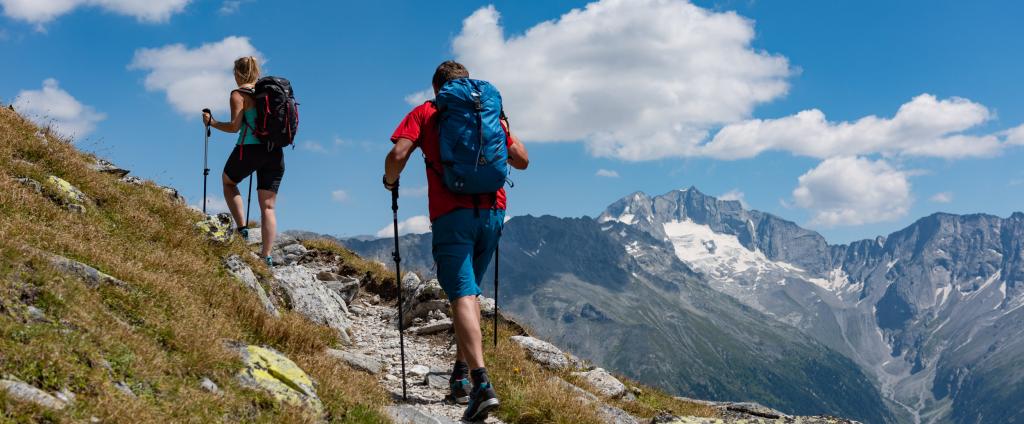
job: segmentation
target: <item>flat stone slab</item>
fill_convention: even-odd
[[[384,364],[379,360],[371,356],[358,353],[350,352],[334,349],[327,349],[326,353],[330,356],[340,359],[353,368],[375,375],[381,374],[384,370]]]
[[[386,412],[396,424],[455,424],[455,422],[447,418],[430,414],[413,406],[407,405],[387,406]]]
[[[44,408],[54,410],[63,410],[67,404],[63,401],[33,386],[19,380],[5,379],[0,379],[0,390],[3,390],[8,398],[20,402],[31,403]]]
[[[590,371],[573,373],[573,375],[581,378],[593,387],[599,395],[615,398],[621,397],[627,393],[627,389],[624,384],[605,370],[600,367]]]
[[[552,369],[571,369],[576,367],[576,364],[571,361],[567,355],[555,346],[550,343],[532,337],[524,336],[514,336],[510,339],[523,347],[530,359],[545,367]]]

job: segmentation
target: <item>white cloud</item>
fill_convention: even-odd
[[[1003,135],[1006,139],[1006,143],[1013,145],[1024,145],[1024,125],[1020,125],[1020,126],[1010,129],[1004,132]]]
[[[786,79],[792,72],[786,58],[756,50],[750,46],[755,33],[753,22],[731,12],[717,13],[680,0],[602,0],[568,12],[556,20],[539,23],[521,35],[505,36],[494,6],[483,7],[464,20],[462,30],[452,42],[455,58],[466,65],[474,77],[493,81],[502,91],[505,106],[521,138],[532,141],[584,141],[592,154],[635,161],[692,155],[712,127],[747,118],[756,105],[782,96],[789,89]],[[429,91],[409,95],[409,102],[433,96]]]
[[[298,144],[301,149],[317,153],[326,153],[327,149],[321,144],[315,141],[305,141]]]
[[[398,223],[398,231],[400,235],[429,233],[431,230],[431,224],[429,218],[423,215],[414,216]],[[393,237],[394,235],[393,223],[391,223],[379,230],[376,234],[377,237],[384,238]]]
[[[0,6],[3,6],[4,13],[7,17],[41,25],[51,21],[80,7],[97,7],[110,12],[133,17],[140,21],[149,22],[166,22],[172,15],[182,12],[191,0],[0,0]]]
[[[224,15],[230,15],[236,13],[240,10],[244,0],[226,0],[222,2],[221,6],[218,11],[219,14]]]
[[[345,190],[339,189],[331,192],[331,197],[333,201],[341,203],[349,200],[349,193]]]
[[[937,203],[951,203],[954,197],[952,192],[939,192],[930,197],[930,201]]]
[[[985,106],[966,99],[954,97],[940,100],[929,94],[922,94],[903,104],[892,118],[881,118],[873,115],[864,117],[853,122],[829,122],[821,110],[813,109],[777,119],[754,119],[728,125],[721,129],[708,144],[703,147],[702,153],[719,159],[737,159],[754,157],[767,150],[787,151],[797,155],[824,158],[839,156],[878,154],[954,158],[992,156],[1001,150],[1000,136],[996,135],[971,135],[963,133],[986,122],[994,116]]]
[[[19,92],[12,104],[18,112],[42,126],[50,125],[57,132],[63,135],[73,137],[82,137],[93,131],[97,123],[105,119],[106,115],[96,111],[90,106],[84,105],[66,91],[60,88],[57,80],[51,78],[44,80],[41,90],[24,90]]]
[[[600,177],[615,178],[619,178],[620,176],[618,172],[614,170],[600,169],[595,173],[595,175]]]
[[[208,214],[212,214],[225,213],[230,212],[226,202],[223,197],[217,196],[207,196],[207,203],[206,205]],[[192,207],[199,211],[202,211],[202,206],[201,199],[198,204],[192,205]]]
[[[150,91],[164,91],[168,101],[177,111],[187,116],[200,117],[200,111],[204,108],[209,108],[213,111],[222,113],[229,110],[229,92],[237,87],[233,75],[233,61],[239,57],[252,55],[261,59],[262,55],[252,45],[247,37],[230,36],[220,41],[206,44],[191,49],[182,44],[175,44],[157,48],[137,49],[129,68],[148,71],[145,81],[145,88]]]
[[[424,185],[425,186],[409,187],[404,186],[400,187],[400,195],[403,197],[422,197],[427,196],[428,192],[428,186]]]
[[[812,210],[814,214],[810,224],[828,227],[840,225],[855,225],[894,220],[906,215],[913,201],[907,173],[896,169],[883,160],[874,161],[859,157],[837,157],[826,160],[800,177],[798,186],[793,192],[795,206]]]
[[[418,106],[435,97],[434,93],[432,88],[428,88],[423,90],[407,95],[404,99],[408,104],[414,106]]]
[[[743,208],[748,208],[748,205],[745,200],[745,193],[737,189],[733,189],[717,197],[720,200],[730,200],[739,202]]]

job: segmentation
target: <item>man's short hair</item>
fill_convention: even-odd
[[[432,83],[435,90],[439,90],[449,81],[456,79],[469,77],[469,72],[463,65],[455,61],[449,60],[440,64],[437,68],[432,79]]]

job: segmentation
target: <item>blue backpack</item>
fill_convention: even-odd
[[[441,176],[448,189],[457,194],[492,194],[501,189],[506,182],[508,171],[507,135],[500,121],[503,116],[501,95],[493,85],[485,81],[462,78],[448,81],[438,92],[434,103],[440,113],[439,130]]]

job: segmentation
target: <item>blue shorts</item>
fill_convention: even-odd
[[[481,294],[479,283],[483,278],[497,247],[504,221],[505,210],[479,209],[479,217],[474,209],[457,209],[438,218],[432,224],[432,250],[436,265],[439,283],[451,301],[466,296],[477,296]]]

